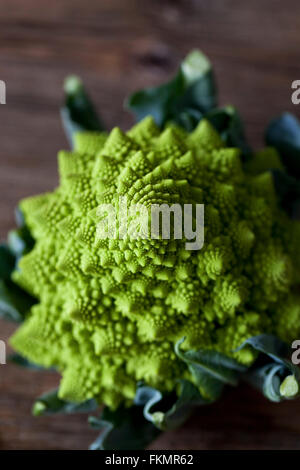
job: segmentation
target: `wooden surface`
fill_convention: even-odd
[[[300,20],[300,5],[298,0],[259,0],[248,2],[237,0],[178,1],[114,0],[53,0],[49,3],[44,0],[0,0],[0,79],[5,80],[7,87],[7,105],[0,105],[1,140],[0,151],[0,237],[4,237],[8,230],[14,226],[13,210],[20,198],[53,188],[57,184],[56,155],[58,150],[67,146],[60,124],[58,112],[62,97],[61,86],[64,77],[71,73],[79,74],[84,79],[108,127],[119,125],[125,128],[130,125],[131,119],[122,109],[123,98],[133,89],[162,82],[173,72],[181,58],[192,48],[201,47],[214,63],[220,91],[221,104],[234,103],[245,118],[249,138],[258,148],[261,144],[263,128],[272,117],[285,109],[299,114],[299,109],[291,104],[291,81],[300,78],[299,42]],[[173,449],[300,449],[300,401],[273,405],[245,386],[238,390],[228,390],[223,399],[216,405],[198,410],[182,429],[166,434],[155,442],[150,448]],[[28,372],[11,365],[0,366],[0,449],[85,449],[95,436],[95,432],[88,429],[85,415],[59,418],[34,418],[29,414],[34,397],[57,384],[58,377],[49,373]],[[7,339],[13,329],[12,325],[0,322],[0,339]]]

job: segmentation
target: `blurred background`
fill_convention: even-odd
[[[299,116],[299,108],[291,103],[291,82],[300,78],[300,4],[298,0],[257,0],[250,2],[235,0],[51,0],[0,0],[0,79],[7,83],[7,105],[0,105],[0,136],[0,238],[4,239],[9,229],[14,228],[14,209],[21,198],[53,188],[57,183],[56,153],[60,148],[69,148],[60,123],[59,110],[63,97],[62,86],[64,77],[74,73],[81,76],[108,129],[118,124],[126,130],[133,120],[122,108],[124,99],[132,90],[161,83],[173,74],[182,58],[193,48],[201,48],[213,63],[219,88],[220,104],[234,104],[244,118],[248,139],[257,149],[262,145],[264,128],[271,118],[287,109]],[[155,449],[300,449],[300,401],[272,404],[254,391],[243,386],[236,390],[227,390],[222,400],[211,407],[199,408],[183,428],[164,435],[150,446]],[[1,365],[0,370],[0,449],[85,449],[95,437],[95,432],[88,429],[85,416],[33,418],[30,413],[34,398],[58,383],[58,377],[52,373],[30,372],[13,365]],[[0,338],[7,340],[15,326],[0,321]]]

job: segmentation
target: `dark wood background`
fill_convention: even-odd
[[[87,1],[77,0],[0,0],[0,79],[5,80],[7,87],[7,105],[0,105],[0,237],[4,238],[8,230],[14,227],[13,210],[20,198],[53,188],[57,184],[56,154],[59,149],[67,146],[59,121],[59,108],[62,98],[62,82],[66,75],[76,73],[83,78],[108,127],[119,125],[125,128],[131,124],[131,117],[122,110],[122,103],[126,95],[137,88],[159,83],[169,77],[185,54],[192,48],[201,48],[214,63],[219,86],[221,104],[234,103],[245,118],[249,140],[257,147],[261,146],[264,127],[273,116],[284,110],[290,110],[299,115],[299,110],[291,102],[291,81],[300,78],[300,0],[257,0],[250,2],[235,0],[178,1],[172,0],[91,0]],[[229,390],[218,404],[197,410],[192,418],[181,429],[165,434],[152,445],[151,449],[300,449],[300,401],[272,405],[254,391],[243,386],[239,389]],[[0,449],[85,449],[95,436],[95,432],[88,429],[85,416],[31,418],[30,409],[35,396],[58,384],[58,378],[55,374],[24,371],[12,365],[2,365],[0,369]],[[0,322],[0,338],[6,340],[14,329],[13,325]]]

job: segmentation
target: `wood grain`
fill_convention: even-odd
[[[0,0],[0,79],[5,80],[7,87],[7,104],[0,106],[1,137],[0,156],[0,237],[4,237],[14,225],[13,210],[20,198],[53,188],[57,183],[56,154],[59,149],[67,146],[60,124],[58,111],[62,98],[61,86],[65,76],[71,73],[79,74],[84,80],[108,127],[116,125],[126,128],[133,121],[122,109],[123,98],[134,89],[162,82],[174,71],[181,58],[192,48],[199,47],[213,60],[218,80],[221,104],[232,103],[238,107],[245,120],[250,141],[257,147],[262,145],[263,129],[268,121],[283,110],[290,110],[299,115],[298,107],[291,105],[291,81],[300,78],[299,44],[300,16],[300,5],[297,0],[279,1],[258,0],[250,2],[235,0],[184,1],[108,0],[83,2],[78,0],[52,0],[51,4],[43,0]],[[300,449],[300,401],[273,405],[245,386],[236,390],[228,390],[220,403],[210,407],[198,409],[182,429],[164,434],[150,448],[173,449]],[[94,432],[88,429],[85,416],[34,418],[29,413],[35,396],[57,384],[59,379],[55,374],[24,371],[12,365],[0,366],[0,449],[85,449],[95,436]],[[0,338],[7,340],[14,326],[0,322]]]

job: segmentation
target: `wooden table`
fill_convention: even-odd
[[[83,78],[108,128],[117,125],[126,128],[133,121],[121,108],[124,97],[137,88],[162,82],[172,74],[180,60],[191,48],[200,47],[214,62],[220,91],[220,103],[234,103],[244,116],[250,141],[257,147],[261,146],[264,127],[273,116],[284,110],[289,110],[299,115],[299,109],[291,103],[291,81],[300,78],[300,64],[299,57],[300,5],[298,0],[282,1],[257,0],[250,2],[235,0],[184,1],[108,0],[83,2],[78,0],[53,0],[49,2],[38,0],[0,0],[1,13],[0,26],[0,79],[5,80],[7,87],[7,105],[0,105],[1,138],[0,155],[0,236],[4,238],[8,230],[14,226],[13,210],[20,198],[53,188],[57,182],[56,154],[59,149],[68,147],[60,125],[58,110],[62,99],[62,81],[67,74],[76,73]],[[223,399],[216,405],[198,410],[182,429],[164,434],[150,448],[173,449],[300,449],[300,401],[273,404],[246,387],[232,390],[227,390]],[[95,436],[95,432],[88,429],[85,416],[31,418],[30,410],[34,397],[57,384],[59,377],[50,373],[29,372],[12,365],[0,366],[0,449],[85,449]],[[0,321],[0,338],[6,340],[15,326]]]

